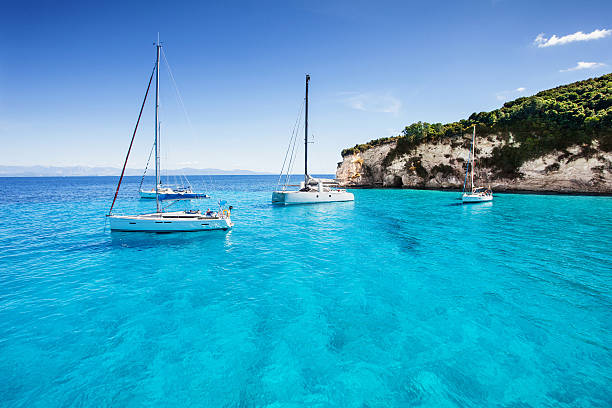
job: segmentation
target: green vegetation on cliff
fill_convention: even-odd
[[[396,157],[409,153],[417,146],[423,143],[432,142],[445,138],[456,138],[470,132],[472,125],[476,125],[478,136],[497,134],[509,140],[511,134],[514,143],[508,143],[494,149],[489,164],[498,169],[500,175],[510,176],[517,175],[518,169],[524,161],[541,156],[554,150],[563,150],[570,146],[578,144],[587,146],[597,139],[601,150],[612,151],[612,73],[603,76],[562,86],[541,92],[529,97],[522,97],[506,103],[499,109],[489,112],[473,113],[468,119],[446,124],[419,122],[407,126],[399,136],[378,139],[343,150],[342,157],[354,154],[382,144],[397,141],[396,147],[390,151],[384,162],[389,165]]]

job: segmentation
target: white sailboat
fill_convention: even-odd
[[[231,206],[227,209],[222,208],[227,204],[223,201],[219,201],[219,210],[214,212],[209,210],[205,212],[198,210],[189,210],[165,212],[161,205],[162,199],[160,189],[160,158],[158,146],[159,118],[159,66],[161,45],[158,40],[156,47],[157,56],[155,66],[153,70],[128,151],[111,207],[107,216],[109,220],[111,231],[167,232],[185,232],[211,230],[229,230],[233,225],[230,216]],[[156,212],[142,215],[114,215],[112,212],[121,184],[134,139],[154,74],[156,78],[155,121],[155,188]]]
[[[475,150],[475,130],[476,126],[474,125],[473,129],[473,133],[470,159],[468,159],[468,169],[466,169],[470,171],[470,192],[465,192],[465,182],[467,182],[467,170],[466,173],[466,180],[464,183],[464,192],[462,196],[462,202],[465,204],[470,203],[474,203],[487,202],[492,201],[493,197],[492,192],[490,188],[480,187],[474,187],[474,172]]]
[[[160,185],[157,189],[157,194],[159,195],[159,199],[163,200],[182,199],[198,199],[211,198],[204,193],[198,193],[193,191],[190,187],[178,186],[166,186]],[[148,190],[143,189],[139,190],[140,198],[145,199],[155,199],[156,193],[156,188],[152,188]]]
[[[334,180],[315,178],[311,177],[308,172],[308,91],[310,76],[306,74],[305,97],[305,123],[304,138],[305,154],[304,161],[305,165],[304,172],[304,181],[300,182],[300,189],[296,191],[286,190],[288,184],[289,176],[286,183],[282,186],[282,190],[272,192],[272,203],[276,205],[307,204],[354,201],[354,195],[344,189],[340,189],[338,185]],[[288,177],[291,170],[288,170]]]
[[[179,176],[180,178],[181,184],[171,185],[166,181],[165,185],[160,179],[157,188],[143,189],[143,185],[153,149],[155,148],[156,144],[154,144],[150,154],[142,176],[139,188],[139,194],[141,199],[156,199],[156,197],[160,200],[170,200],[181,199],[185,200],[190,199],[206,199],[211,198],[207,194],[193,191],[187,176],[183,174]],[[161,136],[161,125],[158,131],[158,143]],[[158,155],[159,153],[159,146],[158,148]]]

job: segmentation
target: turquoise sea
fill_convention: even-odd
[[[104,220],[115,188],[116,177],[34,178],[0,178],[0,405],[4,407],[122,407],[126,406],[201,407],[612,407],[612,197],[496,194],[493,204],[458,206],[459,193],[410,190],[354,190],[356,202],[273,208],[269,199],[277,178],[272,176],[195,177],[194,185],[206,180],[213,195],[235,206],[233,231],[171,234],[109,233]],[[128,177],[116,212],[150,211],[155,204],[136,199],[139,177]]]

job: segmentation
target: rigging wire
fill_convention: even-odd
[[[298,149],[297,147],[298,145],[299,136],[301,133],[304,125],[301,120],[301,111],[297,121],[298,125],[295,130],[293,146],[291,155],[291,159],[287,170],[286,179],[284,189],[288,186],[291,181],[291,177],[293,170],[293,166],[294,166]]]
[[[174,87],[176,97],[182,109],[191,132],[192,136],[195,136],[196,133],[189,115],[188,114],[185,106],[182,97],[167,59],[164,49],[162,47],[162,56],[168,71],[171,80]],[[204,187],[207,193],[208,191],[208,186],[205,179],[203,177]],[[189,180],[185,174],[181,174],[187,182],[186,184],[189,185],[191,184]]]
[[[277,183],[277,189],[280,185],[281,179],[284,176],[285,166],[289,152],[293,144],[296,133],[296,128],[301,118],[301,116],[305,103],[305,99],[302,103],[298,112],[298,115],[294,124],[289,142],[283,162]],[[291,162],[291,157],[290,160]]]
[[[155,145],[154,143],[151,148],[145,168],[141,180],[139,187],[139,190],[141,190],[147,170],[149,165],[150,161]]]
[[[282,190],[284,191],[288,185],[291,172],[293,165],[295,148],[296,144],[296,138],[295,133],[290,137],[290,142],[289,149],[290,147],[289,161],[287,162],[287,166],[284,170],[283,175]]]
[[[171,69],[166,57],[164,49],[162,47],[162,55],[167,68],[176,93],[177,98],[182,108],[185,115],[187,121],[191,129],[195,133],[192,123],[186,109],[181,95],[177,85]]]
[[[293,146],[292,148],[291,159],[288,166],[286,176],[285,182],[283,187],[283,191],[285,190],[288,185],[290,181],[293,169],[293,165],[295,164],[295,155],[298,137],[298,135],[300,132],[302,127],[301,123],[296,130],[294,137]]]
[[[301,105],[296,119],[291,132],[291,136],[289,139],[289,144],[285,153],[285,158],[284,158],[280,173],[278,177],[277,188],[281,185],[281,179],[285,176],[285,181],[283,186],[283,190],[285,190],[289,181],[289,175],[293,167],[293,162],[295,158],[295,149],[297,138],[301,125],[300,126],[303,109],[304,111],[305,99]],[[287,156],[289,157],[289,161],[287,164]],[[291,155],[289,155],[289,151],[291,151]],[[285,174],[285,169],[287,172],[286,176]],[[285,168],[285,163],[288,166]]]

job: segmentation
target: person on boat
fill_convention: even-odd
[[[207,209],[206,214],[206,216],[212,216],[212,211],[209,209]]]

